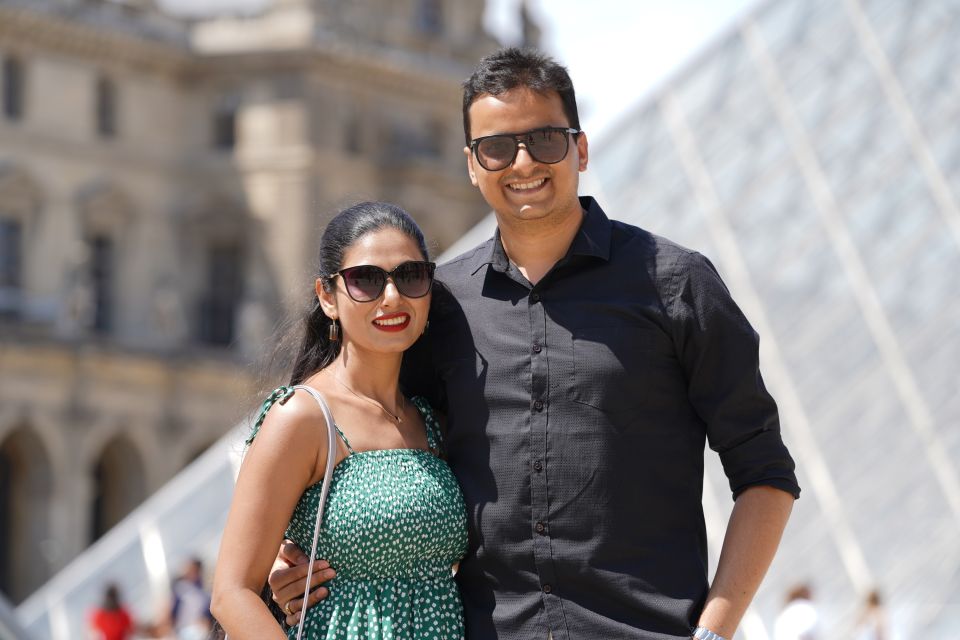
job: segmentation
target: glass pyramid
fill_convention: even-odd
[[[637,107],[591,140],[591,164],[580,192],[595,195],[608,214],[703,252],[714,261],[732,292],[760,334],[764,376],[781,409],[784,438],[795,457],[803,493],[795,508],[779,553],[740,635],[767,636],[788,588],[799,581],[811,584],[824,638],[851,638],[862,596],[874,586],[884,594],[896,638],[955,637],[960,619],[960,137],[960,2],[930,0],[779,0],[766,2]],[[714,564],[732,501],[715,455],[708,454],[709,477],[704,494]]]

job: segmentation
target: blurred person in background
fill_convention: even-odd
[[[784,607],[776,619],[774,627],[774,640],[818,640],[819,615],[813,603],[812,590],[808,584],[798,584],[788,591]]]
[[[202,640],[208,635],[212,626],[212,617],[210,613],[210,596],[204,584],[203,563],[198,557],[188,559],[180,575],[172,584],[172,601],[169,613],[168,628],[174,638],[178,640]]]
[[[854,640],[890,640],[887,617],[879,590],[875,590],[869,592],[864,602],[863,608],[858,618]]]
[[[102,603],[90,613],[89,628],[91,640],[127,640],[134,637],[136,627],[133,618],[122,602],[118,585],[111,583],[105,587]]]

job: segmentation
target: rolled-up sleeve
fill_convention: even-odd
[[[734,497],[751,486],[764,485],[775,487],[798,497],[800,490],[795,474],[795,464],[782,440],[776,403],[765,387],[759,368],[759,338],[731,296],[715,268],[708,259],[695,251],[679,252],[672,272],[671,293],[668,308],[673,328],[675,345],[687,378],[690,403],[705,424],[709,447],[718,453]]]

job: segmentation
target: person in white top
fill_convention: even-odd
[[[857,622],[855,640],[890,640],[891,636],[889,632],[886,612],[882,603],[880,592],[872,589],[868,594]]]
[[[811,588],[805,584],[800,584],[791,589],[787,595],[785,607],[777,617],[774,627],[774,640],[817,640],[819,616],[813,603]]]

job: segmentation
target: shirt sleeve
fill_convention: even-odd
[[[744,489],[758,485],[772,486],[798,497],[800,491],[795,474],[795,464],[781,438],[779,417],[776,404],[764,385],[759,368],[759,338],[731,296],[715,268],[707,258],[696,252],[680,252],[676,260],[668,311],[671,317],[677,353],[687,377],[689,400],[706,427],[709,447],[718,453],[735,500]]]

